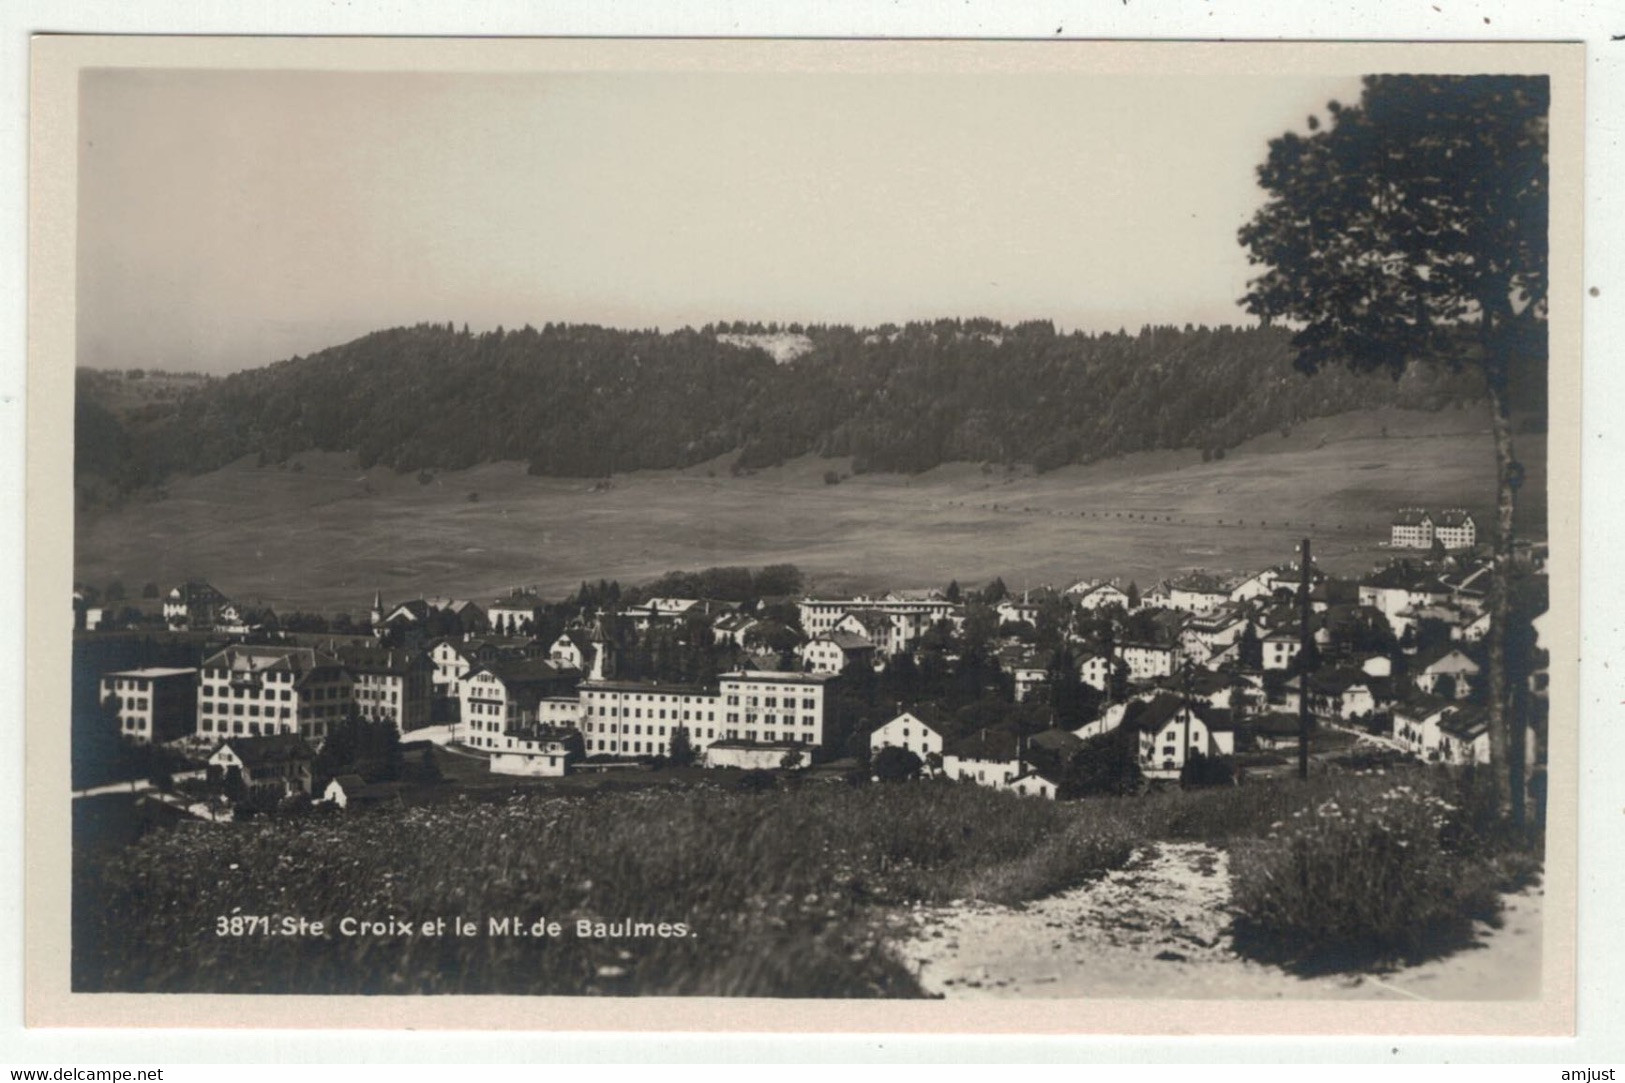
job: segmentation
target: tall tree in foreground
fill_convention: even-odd
[[[1310,116],[1308,136],[1289,132],[1270,142],[1267,159],[1256,171],[1269,199],[1238,235],[1252,262],[1267,269],[1251,283],[1242,304],[1267,322],[1278,317],[1295,328],[1296,365],[1306,373],[1340,363],[1362,371],[1389,370],[1397,379],[1412,361],[1481,369],[1491,407],[1497,475],[1489,647],[1489,733],[1499,796],[1520,823],[1523,809],[1521,749],[1512,747],[1506,646],[1514,500],[1524,471],[1514,456],[1508,380],[1515,365],[1543,363],[1546,357],[1549,81],[1543,76],[1368,75],[1358,105],[1328,104],[1329,126]]]

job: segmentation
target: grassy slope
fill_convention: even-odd
[[[735,479],[723,465],[618,476],[606,491],[579,480],[528,477],[519,463],[492,464],[419,483],[416,475],[359,469],[344,455],[306,455],[301,471],[243,464],[171,484],[168,500],[89,517],[76,524],[77,576],[92,583],[207,577],[233,596],[288,608],[360,611],[376,587],[392,598],[443,593],[485,599],[522,582],[559,595],[585,579],[644,580],[675,568],[790,562],[802,566],[825,590],[980,582],[1000,574],[1013,586],[1117,574],[1147,583],[1187,568],[1250,568],[1284,559],[1305,532],[1315,540],[1319,559],[1338,570],[1359,571],[1380,557],[1390,513],[1397,504],[1464,505],[1485,516],[1494,502],[1490,437],[1479,409],[1428,414],[1379,410],[1305,423],[1289,437],[1264,436],[1207,465],[1191,452],[1157,452],[1035,476],[955,463],[915,477],[870,474],[827,486],[822,475],[837,462],[809,459]],[[1532,479],[1522,493],[1529,531],[1544,534],[1544,439],[1525,435],[1519,447]]]
[[[695,784],[570,796],[551,788],[424,806],[222,825],[185,824],[113,853],[95,847],[85,822],[76,833],[74,986],[83,991],[594,993],[808,996],[916,996],[918,988],[886,943],[885,911],[904,905],[970,899],[1012,904],[1053,894],[1127,862],[1135,848],[1155,840],[1199,840],[1243,849],[1235,888],[1250,953],[1339,969],[1451,950],[1475,917],[1493,917],[1502,870],[1478,840],[1451,776],[1418,767],[1384,776],[1320,775],[1309,780],[1059,803],[946,782],[850,787],[813,780],[759,794]],[[345,915],[368,920],[473,919],[481,932],[472,938],[332,935]],[[216,935],[216,917],[235,913],[320,920],[330,931],[323,938]],[[684,923],[692,937],[582,940],[572,924],[581,920]],[[487,919],[506,916],[562,922],[559,938],[492,937]],[[1293,867],[1319,861],[1301,892]]]

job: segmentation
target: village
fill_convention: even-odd
[[[731,597],[679,596],[602,584],[553,603],[522,587],[489,602],[425,597],[392,603],[375,593],[365,624],[287,617],[237,603],[204,580],[182,582],[144,607],[116,607],[86,590],[75,595],[76,644],[139,634],[164,664],[122,665],[96,673],[90,724],[125,748],[165,752],[149,778],[118,780],[195,817],[220,820],[295,806],[360,807],[440,780],[446,759],[518,782],[687,768],[883,781],[926,779],[973,784],[1051,800],[1170,784],[1231,784],[1293,770],[1306,706],[1316,754],[1462,765],[1490,760],[1485,704],[1490,564],[1470,513],[1403,508],[1392,517],[1389,561],[1361,577],[1342,579],[1292,561],[1237,575],[1194,571],[1151,586],[1083,578],[1065,587],[897,590],[876,596],[831,599],[783,589],[800,582],[794,568],[765,569],[754,585],[744,569],[713,569],[687,578]],[[1544,765],[1543,676],[1533,645],[1513,667],[1528,764]],[[1516,546],[1514,613],[1527,621],[1544,609],[1544,545]]]

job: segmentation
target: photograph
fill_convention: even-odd
[[[635,1027],[636,1012],[584,1000],[913,1001],[1047,1029],[1110,1002],[1139,1028],[1190,1029],[1212,1005],[1315,1019],[1460,1008],[1467,1027],[1549,1034],[1573,1029],[1579,455],[1579,46],[635,41],[438,42],[48,38],[35,39],[35,151],[60,272],[30,370],[56,388],[54,423],[31,429],[55,463],[56,573],[29,577],[60,619],[30,630],[29,650],[60,655],[54,714],[29,713],[30,779],[63,829],[29,851],[56,869],[58,954],[33,954],[62,1012],[196,995],[226,1014],[246,996],[339,1002],[455,1004],[457,1026],[482,1026],[478,997],[578,998],[574,1018]]]

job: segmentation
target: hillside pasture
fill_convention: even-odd
[[[811,458],[735,477],[725,460],[684,470],[634,473],[600,481],[529,476],[521,463],[502,463],[431,475],[359,468],[350,455],[307,453],[285,464],[236,463],[214,473],[172,481],[164,499],[82,517],[76,525],[76,576],[91,584],[207,578],[233,597],[285,609],[364,612],[376,588],[389,599],[445,594],[485,601],[522,583],[559,597],[586,580],[646,581],[670,570],[793,562],[823,591],[981,583],[1001,575],[1012,588],[1114,575],[1146,585],[1186,569],[1251,569],[1290,558],[1300,537],[1312,538],[1321,564],[1343,573],[1361,571],[1383,558],[1391,512],[1400,505],[1467,506],[1486,523],[1493,507],[1494,474],[1488,421],[1477,408],[1429,413],[1387,410],[1340,415],[1253,440],[1208,463],[1195,451],[1158,451],[1044,473],[992,464],[949,464],[918,475],[851,475],[849,462]],[[1521,492],[1522,532],[1545,536],[1545,437],[1523,434],[1518,447],[1530,479]]]

